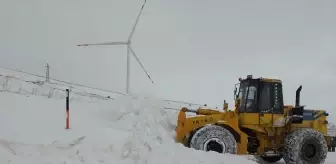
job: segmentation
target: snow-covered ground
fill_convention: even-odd
[[[35,96],[29,97],[17,94],[2,92],[0,95],[1,100],[0,109],[0,163],[36,164],[45,163],[83,163],[87,164],[102,163],[144,163],[152,164],[163,163],[201,163],[205,162],[216,163],[254,163],[243,157],[236,157],[232,155],[220,155],[216,153],[206,153],[189,149],[173,142],[174,120],[174,114],[163,109],[162,103],[158,100],[140,99],[133,99],[129,97],[122,97],[116,100],[98,104],[90,103],[82,103],[74,102],[70,104],[71,116],[71,129],[65,130],[65,101],[61,100],[49,99]]]
[[[36,85],[22,81],[22,77],[18,80],[13,80],[10,88],[4,76],[0,76],[1,87],[0,98],[0,164],[40,164],[44,163],[53,164],[101,164],[105,163],[130,164],[176,164],[180,163],[187,164],[191,163],[232,164],[250,164],[255,163],[250,157],[244,156],[226,155],[210,152],[204,152],[186,148],[173,142],[177,111],[165,109],[167,102],[160,99],[118,95],[109,100],[96,98],[95,102],[84,98],[88,95],[73,94],[70,105],[70,130],[65,130],[65,105],[64,92],[52,93],[48,89],[44,89],[45,92],[35,92],[43,88],[50,88],[59,86]],[[336,163],[335,153],[329,153],[327,164]],[[77,88],[78,94],[85,91]]]

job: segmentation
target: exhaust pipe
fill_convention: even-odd
[[[296,107],[300,106],[300,94],[302,87],[302,85],[300,85],[300,86],[296,91],[296,98],[295,105]]]

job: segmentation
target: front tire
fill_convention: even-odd
[[[287,164],[295,163],[296,164],[323,164],[327,156],[328,150],[326,142],[323,135],[319,132],[313,129],[305,128],[304,128],[293,132],[286,137],[285,142],[285,153],[283,158],[286,163]]]
[[[235,154],[237,153],[237,146],[236,141],[234,137],[230,131],[225,128],[221,126],[215,125],[209,125],[201,128],[195,132],[191,139],[190,143],[190,147],[196,149],[196,150],[209,151],[213,151],[224,154],[226,153]]]

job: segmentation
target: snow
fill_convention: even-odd
[[[203,163],[207,162],[216,163],[255,163],[243,157],[239,157],[231,155],[220,155],[217,153],[206,153],[186,148],[179,144],[173,143],[174,131],[176,119],[176,111],[164,110],[165,101],[158,99],[140,98],[129,96],[120,96],[111,101],[103,100],[95,102],[87,102],[82,99],[72,99],[70,106],[70,125],[71,129],[65,130],[65,101],[64,96],[58,96],[47,98],[50,96],[42,94],[35,95],[31,92],[26,94],[17,91],[24,86],[19,84],[17,80],[10,90],[5,90],[0,93],[0,97],[2,101],[0,105],[0,163],[23,163],[27,164],[52,163],[91,163],[123,163],[127,164],[134,163],[145,163],[149,164],[166,163]],[[36,85],[30,89],[24,88],[28,91],[42,87]]]
[[[42,92],[31,92],[43,88],[46,93],[51,93],[50,88],[60,88],[61,85],[52,85],[48,84],[38,85],[24,82],[23,77],[16,79],[11,78],[11,89],[5,84],[5,76],[0,76],[1,87],[0,98],[0,164],[40,164],[44,163],[53,164],[109,164],[113,163],[124,164],[176,164],[180,163],[187,164],[205,163],[220,164],[250,164],[255,163],[250,156],[240,156],[228,154],[224,155],[212,152],[205,152],[187,148],[174,142],[174,131],[177,115],[177,111],[165,109],[167,102],[161,99],[135,96],[114,95],[113,100],[96,97],[94,101],[86,95],[76,94],[71,94],[72,98],[70,104],[70,129],[65,129],[65,93],[61,90],[56,94],[42,94]],[[327,163],[336,163],[335,153],[329,153]],[[83,93],[88,91],[81,88],[73,88],[78,93]],[[107,93],[98,92],[102,95]]]
[[[0,158],[2,163],[36,163],[138,163],[177,163],[181,162],[188,163],[192,162],[197,163],[210,161],[213,163],[224,163],[229,157],[231,162],[241,163],[242,162],[246,163],[251,162],[244,158],[220,155],[216,153],[204,153],[189,149],[173,142],[173,137],[174,125],[169,113],[165,110],[160,110],[161,103],[151,100],[139,100],[128,97],[124,97],[113,102],[97,104],[71,103],[71,129],[68,130],[64,129],[65,123],[65,102],[61,100],[48,99],[43,97],[28,97],[17,94],[2,92],[0,95],[2,101],[1,106],[0,121],[1,151]]]

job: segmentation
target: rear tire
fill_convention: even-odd
[[[285,142],[285,151],[284,156],[283,158],[286,163],[287,164],[295,163],[296,164],[323,164],[327,156],[328,150],[326,142],[323,135],[319,132],[313,129],[305,128],[304,128],[293,132],[286,137]]]
[[[221,126],[215,125],[208,125],[201,128],[195,132],[191,139],[190,143],[190,147],[196,149],[196,150],[209,151],[213,151],[224,154],[226,153],[235,154],[237,153],[237,146],[236,141],[234,137],[230,131],[225,128]]]

